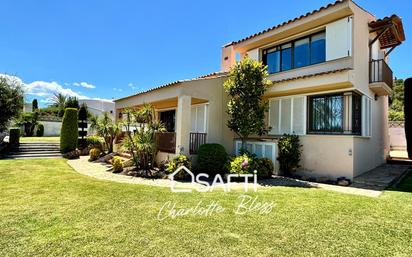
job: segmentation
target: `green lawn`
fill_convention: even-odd
[[[170,189],[101,181],[80,175],[71,169],[63,159],[38,159],[34,160],[0,160],[0,256],[200,256],[405,256],[412,254],[412,194],[407,192],[387,191],[379,198],[372,198],[342,194],[318,189],[278,187],[260,191],[254,194],[259,200],[276,204],[271,213],[264,215],[253,213],[241,216],[228,211],[208,217],[200,216],[191,216],[158,221],[157,214],[162,205],[168,201],[177,201],[177,207],[194,207],[200,200],[205,205],[215,200],[229,210],[238,204],[239,192],[225,193],[221,192],[205,193],[171,193]]]
[[[60,142],[60,137],[20,137],[20,141],[21,143],[30,142]]]

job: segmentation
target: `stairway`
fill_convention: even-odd
[[[60,144],[52,142],[28,142],[26,143],[20,143],[19,147],[10,151],[2,156],[5,159],[21,159],[42,158],[60,158],[63,156],[60,152]]]

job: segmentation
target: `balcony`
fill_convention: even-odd
[[[392,91],[393,83],[393,73],[389,66],[388,65],[383,59],[378,59],[380,60],[374,60],[370,61],[370,70],[369,75],[370,73],[369,82],[369,88],[379,96],[390,95]]]
[[[198,150],[200,146],[206,143],[206,133],[190,133],[190,140],[189,153],[192,154],[197,154]]]
[[[176,136],[175,132],[166,132],[162,133],[157,133],[156,136],[156,140],[158,148],[159,151],[164,152],[171,153],[175,153],[176,149]]]

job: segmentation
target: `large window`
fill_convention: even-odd
[[[269,105],[269,126],[272,128],[269,134],[273,135],[292,134],[296,134],[300,135],[305,134],[305,108],[306,96],[295,96],[293,97],[289,97],[275,98],[270,100]]]
[[[325,32],[319,33],[277,46],[263,50],[263,61],[268,67],[268,71],[270,74],[306,66],[319,63],[324,62],[326,58]]]
[[[362,97],[354,92],[347,92],[347,93],[328,95],[310,96],[308,100],[308,105],[309,109],[308,114],[309,118],[308,129],[309,133],[319,133],[332,134],[336,133],[341,134],[351,134],[360,135],[362,131],[361,128],[362,120],[361,122],[362,114]]]

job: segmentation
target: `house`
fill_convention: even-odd
[[[86,104],[88,108],[88,112],[96,116],[101,116],[104,112],[108,112],[113,119],[114,117],[114,112],[115,106],[114,102],[110,101],[111,100],[95,99],[78,99],[79,105]]]
[[[351,0],[341,0],[242,39],[227,44],[222,48],[221,71],[188,80],[181,80],[157,87],[140,93],[115,100],[117,118],[122,118],[122,109],[126,107],[138,107],[145,103],[152,103],[156,110],[156,117],[166,124],[168,132],[159,137],[160,151],[158,160],[164,160],[179,152],[195,156],[198,146],[204,143],[221,143],[229,153],[237,153],[240,147],[240,142],[226,126],[227,117],[226,106],[228,99],[223,89],[226,73],[235,63],[238,58],[249,57],[263,62],[268,66],[269,78],[274,82],[264,97],[270,102],[267,123],[271,128],[267,136],[251,137],[247,145],[248,149],[260,156],[264,156],[276,161],[277,151],[277,141],[280,135],[286,133],[299,135],[303,148],[301,164],[301,172],[311,176],[323,176],[333,178],[344,176],[350,179],[385,162],[389,150],[388,135],[388,96],[392,91],[393,75],[388,63],[388,56],[396,46],[400,45],[405,38],[401,19],[395,15],[378,19]]]

